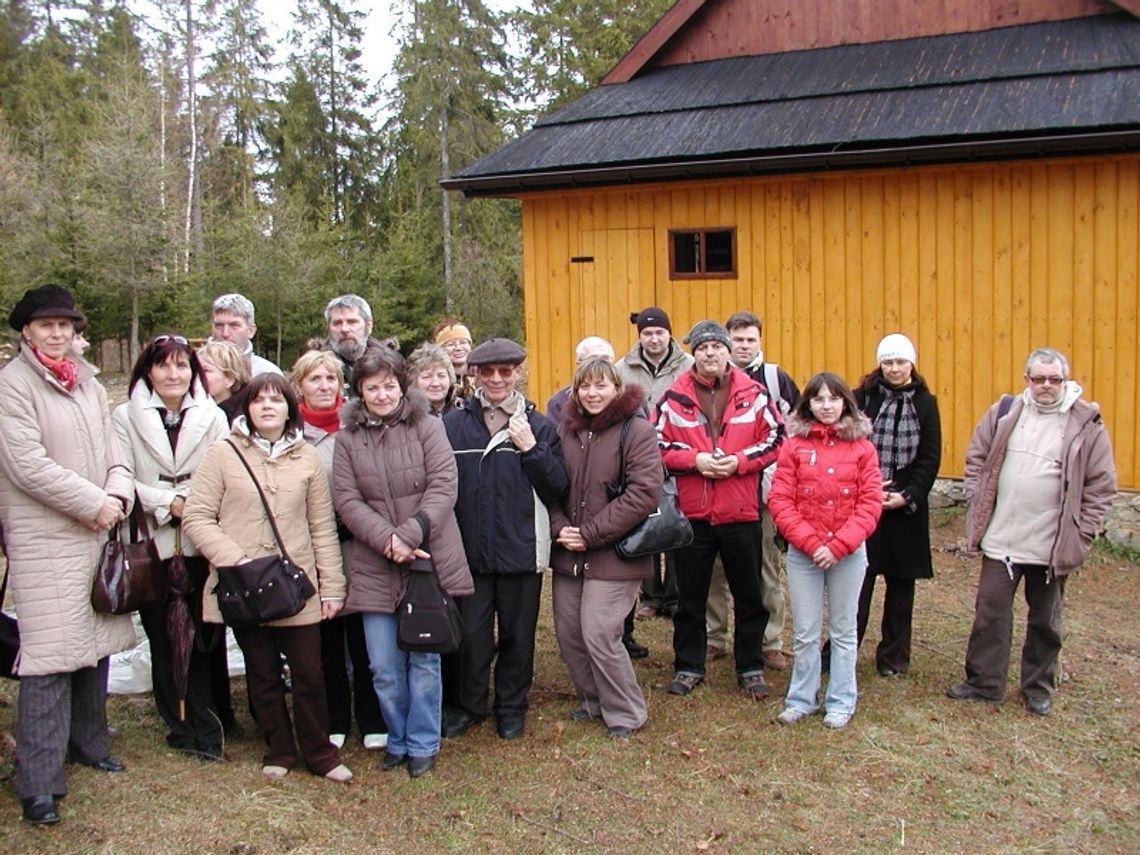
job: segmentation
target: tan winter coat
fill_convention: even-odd
[[[22,343],[18,355],[0,371],[0,511],[8,549],[9,583],[19,620],[22,643],[17,672],[25,676],[65,673],[96,665],[100,659],[133,646],[136,640],[130,617],[96,614],[90,606],[90,596],[96,564],[106,535],[86,528],[82,523],[94,520],[109,494],[130,502],[133,489],[111,429],[105,390],[95,378],[95,367],[80,361],[77,385],[70,394]]]
[[[170,505],[179,496],[185,498],[190,492],[190,478],[211,445],[229,434],[228,419],[201,386],[196,384],[188,401],[184,402],[176,454],[172,452],[168,436],[158,409],[152,405],[152,394],[145,382],[139,381],[127,402],[116,408],[112,414],[112,423],[135,487],[140,504],[146,513],[149,531],[163,559],[171,558],[175,550],[175,530],[171,524]],[[185,537],[182,544],[184,555],[198,555],[197,548]]]
[[[272,458],[248,437],[243,417],[236,420],[230,437],[250,464],[269,501],[288,554],[295,563],[306,571],[318,592],[297,615],[271,623],[275,626],[300,626],[321,622],[321,600],[344,600],[346,588],[328,478],[316,451],[297,435],[295,443],[274,451]],[[217,583],[216,566],[230,566],[244,560],[278,553],[274,536],[255,485],[228,442],[216,442],[208,451],[193,477],[183,519],[183,532],[212,564],[203,602],[203,617],[206,622],[221,623],[222,619],[213,590]]]

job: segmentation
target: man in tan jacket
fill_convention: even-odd
[[[1111,445],[1097,405],[1080,400],[1082,388],[1070,378],[1066,357],[1051,348],[1039,348],[1030,355],[1025,368],[1026,389],[1019,397],[1006,396],[991,406],[975,430],[966,455],[965,490],[969,504],[966,523],[967,548],[983,552],[974,623],[966,652],[966,681],[951,686],[946,694],[954,700],[1000,702],[1005,696],[1012,628],[1012,603],[1019,582],[1024,578],[1028,615],[1021,664],[1021,688],[1027,711],[1038,716],[1050,715],[1062,637],[1062,614],[1065,580],[1085,560],[1118,487]]]
[[[109,656],[135,644],[131,618],[93,612],[90,595],[104,533],[124,518],[134,491],[110,427],[106,393],[95,377],[95,368],[72,353],[75,324],[86,321],[67,289],[54,284],[29,290],[10,313],[10,326],[21,334],[18,354],[0,373],[0,513],[6,537],[11,588],[21,633],[21,649],[17,662],[20,684],[16,733],[18,763],[17,788],[23,804],[23,819],[36,825],[59,822],[56,800],[66,793],[64,766],[67,759],[110,773],[125,768],[109,756],[106,699]]]

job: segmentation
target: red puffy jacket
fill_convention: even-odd
[[[695,387],[696,379],[692,370],[683,373],[662,397],[657,409],[657,431],[666,468],[677,476],[678,495],[682,510],[690,520],[706,521],[715,525],[759,520],[759,480],[761,471],[774,462],[784,436],[783,423],[763,386],[753,380],[734,366],[729,373],[729,387],[717,446],[727,454],[734,454],[739,460],[735,476],[721,480],[708,479],[696,472],[696,455],[701,452],[713,453],[715,449],[707,418],[698,405]]]
[[[827,546],[838,560],[857,549],[875,529],[882,511],[882,483],[876,450],[868,438],[872,425],[865,415],[843,417],[835,426],[825,426],[814,420],[806,421],[794,414],[787,421],[788,438],[782,447],[768,500],[768,508],[779,531],[790,544],[811,557],[820,546]]]

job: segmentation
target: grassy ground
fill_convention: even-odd
[[[231,764],[200,764],[167,751],[149,696],[112,698],[115,755],[129,765],[127,774],[107,775],[72,767],[61,825],[38,830],[21,823],[15,797],[0,798],[0,852],[296,853],[327,852],[706,852],[871,853],[894,852],[1140,852],[1140,719],[1137,715],[1140,643],[1136,627],[1137,565],[1099,550],[1067,591],[1065,678],[1050,719],[1031,718],[1013,696],[999,707],[946,700],[944,687],[961,678],[961,661],[972,615],[977,560],[960,555],[961,518],[953,514],[936,521],[936,580],[919,585],[914,669],[903,679],[885,680],[874,674],[871,644],[860,655],[860,709],[846,731],[828,732],[818,717],[788,729],[774,723],[788,676],[775,675],[773,700],[751,703],[735,687],[731,662],[714,663],[707,686],[682,699],[663,692],[671,673],[670,626],[665,620],[639,622],[638,636],[653,652],[636,666],[650,706],[650,725],[628,742],[611,742],[598,724],[572,724],[566,716],[574,705],[566,672],[557,655],[548,603],[540,620],[536,681],[526,736],[503,744],[489,723],[444,746],[436,771],[414,783],[401,771],[382,775],[377,756],[353,745],[344,755],[357,777],[349,786],[332,785],[296,769],[282,783],[268,784],[259,774],[260,745],[252,734],[230,744]],[[13,729],[16,683],[0,685],[0,732]],[[0,754],[0,777],[12,778],[11,737]],[[1024,608],[1018,605],[1017,651]]]

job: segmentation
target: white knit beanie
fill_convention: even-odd
[[[912,365],[916,364],[916,350],[910,339],[901,333],[892,333],[884,337],[879,343],[877,349],[877,362],[881,363],[888,360],[899,359],[909,361]]]

